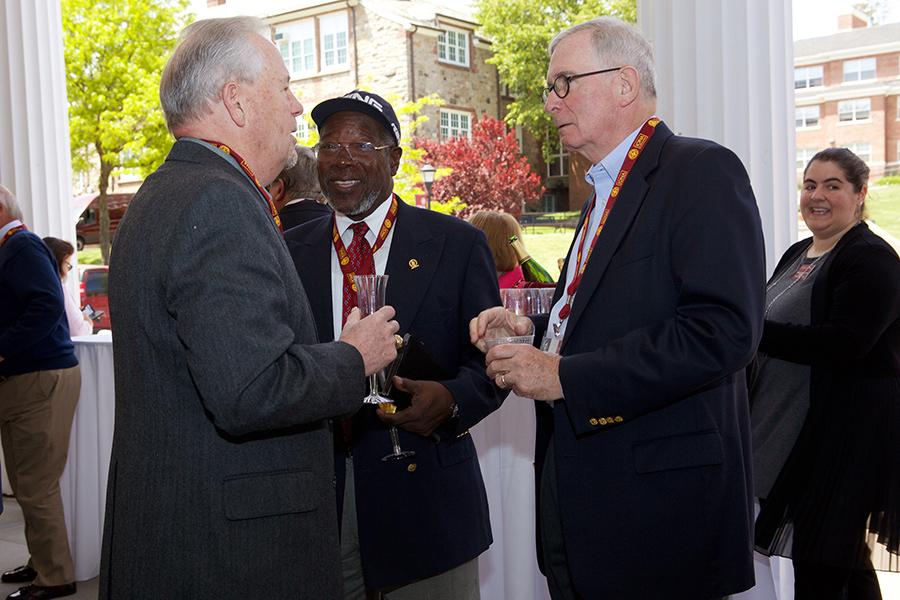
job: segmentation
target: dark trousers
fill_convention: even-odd
[[[798,561],[793,561],[795,584],[795,600],[882,600],[880,588],[871,560],[867,558],[864,564],[857,569],[843,569],[825,565]]]
[[[558,489],[553,440],[551,438],[545,457],[540,484],[540,516],[539,520],[544,568],[550,594],[553,600],[581,600],[581,596],[577,594],[572,584],[562,529],[561,517],[558,500]]]

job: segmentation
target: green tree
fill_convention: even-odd
[[[110,177],[124,172],[135,172],[145,176],[161,163],[172,144],[160,107],[158,91],[162,69],[177,40],[177,34],[189,16],[184,13],[188,0],[62,0],[62,15],[69,109],[70,144],[74,171],[91,172],[99,167],[98,177],[101,255],[104,265],[109,261],[109,222],[107,195]]]
[[[558,138],[552,130],[552,122],[543,110],[542,89],[545,85],[549,56],[547,50],[550,42],[556,34],[572,25],[603,15],[612,15],[629,22],[636,21],[636,0],[477,0],[477,19],[482,25],[481,32],[492,41],[493,56],[487,62],[496,65],[501,81],[508,86],[515,99],[508,107],[507,122],[513,125],[522,125],[537,139],[543,142],[545,153],[558,146]]]

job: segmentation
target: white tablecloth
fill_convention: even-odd
[[[535,546],[534,458],[535,418],[533,401],[510,393],[500,409],[490,415],[472,429],[471,434],[476,445],[489,503],[494,543],[479,559],[481,600],[549,600],[546,580],[538,569]]]
[[[74,559],[76,581],[82,581],[97,577],[100,567],[100,553],[107,481],[114,425],[114,387],[112,342],[110,335],[98,335],[73,338],[76,354],[80,363],[82,380],[81,393],[72,428],[67,465],[60,480],[60,484],[71,551]]]

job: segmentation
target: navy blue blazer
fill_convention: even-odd
[[[388,276],[387,303],[395,308],[401,334],[410,333],[419,338],[440,367],[453,378],[444,382],[461,409],[453,431],[443,431],[440,443],[400,430],[401,448],[416,451],[416,456],[406,461],[382,462],[381,458],[392,450],[387,429],[374,414],[374,407],[364,406],[355,419],[353,455],[360,547],[366,587],[373,589],[391,588],[443,572],[479,556],[492,542],[486,495],[475,448],[467,429],[498,408],[501,400],[485,371],[483,354],[469,343],[468,322],[486,308],[501,304],[494,265],[484,234],[460,219],[412,207],[400,201],[386,268]],[[331,283],[332,219],[320,218],[286,232],[287,244],[308,295],[315,316],[320,340],[333,339]],[[344,454],[335,459],[338,503],[343,498]]]
[[[309,221],[328,216],[332,213],[331,208],[327,205],[319,203],[312,199],[305,199],[295,203],[283,206],[279,213],[282,225],[284,231],[300,225]]]
[[[625,183],[588,264],[566,328],[559,371],[565,400],[552,407],[538,403],[538,477],[549,437],[553,435],[563,533],[574,587],[585,598],[641,599],[708,598],[724,596],[753,586],[752,533],[753,515],[748,400],[743,370],[753,355],[761,335],[765,283],[763,238],[756,204],[745,168],[732,152],[712,142],[676,136],[661,122]],[[547,328],[546,317],[538,323],[538,334]],[[566,282],[561,282],[555,291],[558,299]]]

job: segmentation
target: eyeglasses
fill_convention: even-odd
[[[621,70],[624,67],[616,67],[595,71],[571,75],[566,75],[562,74],[556,77],[551,85],[542,88],[542,96],[545,103],[548,99],[551,91],[556,93],[557,97],[561,99],[565,98],[569,93],[570,89],[570,85],[572,81],[583,77],[617,71]]]
[[[374,152],[393,147],[393,145],[389,144],[377,146],[369,142],[354,142],[350,143],[330,142],[323,142],[314,146],[313,149],[317,157],[334,158],[340,154],[341,150],[345,150],[351,158],[361,158],[371,156]]]
[[[72,264],[70,262],[66,261],[64,264],[65,267],[67,272],[72,270],[74,268]]]

